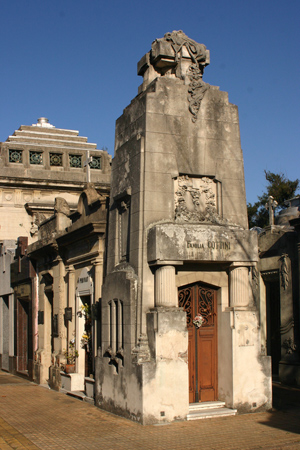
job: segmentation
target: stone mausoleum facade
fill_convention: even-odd
[[[138,74],[144,78],[138,93],[117,121],[115,137],[115,156],[113,160],[108,239],[107,272],[103,287],[101,309],[101,339],[96,360],[96,404],[102,408],[145,424],[187,419],[191,404],[219,400],[243,413],[271,408],[271,363],[261,343],[259,296],[257,265],[258,258],[257,233],[248,230],[243,164],[237,107],[229,102],[227,93],[202,81],[204,67],[209,64],[209,52],[204,45],[191,40],[181,31],[174,31],[153,42],[151,49],[138,63]]]
[[[30,126],[23,125],[0,144],[0,206],[3,213],[0,217],[0,223],[1,239],[16,239],[20,236],[28,236],[28,245],[37,240],[38,228],[39,224],[53,214],[55,197],[62,197],[67,201],[72,211],[76,210],[79,196],[87,181],[87,158],[92,157],[90,164],[90,181],[94,183],[97,189],[105,188],[110,181],[110,158],[106,158],[106,152],[98,149],[96,143],[89,143],[87,138],[79,135],[78,130],[72,130],[57,128],[49,123],[48,119],[42,117],[38,119],[37,123]],[[103,174],[107,174],[105,178]]]
[[[111,157],[106,151],[97,149],[97,144],[91,143],[76,130],[57,128],[42,117],[32,126],[22,125],[0,145],[0,295],[0,368],[44,383],[49,380],[55,387],[60,380],[49,374],[49,367],[55,367],[58,357],[68,345],[68,338],[72,339],[75,328],[76,305],[80,308],[83,301],[91,307],[94,301],[99,297],[102,283],[102,238],[98,240],[95,236],[103,235],[106,227],[106,198],[109,194]],[[89,360],[85,368],[85,350],[80,348],[77,364],[80,375],[80,386],[84,386],[84,374],[93,374],[93,353],[89,350]],[[38,241],[29,262],[27,244],[32,245]],[[66,232],[66,227],[71,227],[67,232],[68,238],[62,238],[58,244],[56,239]],[[83,335],[84,318],[76,325]],[[64,321],[64,307],[68,307],[69,320]],[[88,288],[79,280],[84,278],[88,280]]]
[[[98,314],[101,295],[105,249],[105,240],[109,184],[99,192],[92,183],[87,183],[79,198],[77,209],[72,214],[66,201],[61,198],[56,198],[54,215],[40,225],[37,241],[28,247],[28,254],[38,269],[38,320],[37,329],[39,338],[33,366],[33,379],[40,384],[48,383],[51,388],[58,390],[62,388],[68,391],[81,391],[87,397],[94,399],[94,357],[97,353],[99,329]],[[109,158],[108,153],[101,156]],[[104,179],[107,173],[102,173]]]

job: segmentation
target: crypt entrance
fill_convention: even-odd
[[[218,364],[217,353],[217,289],[201,283],[195,283],[181,287],[178,292],[179,298],[179,306],[185,310],[187,315],[188,343],[188,360],[189,382],[189,403],[212,401],[217,400],[217,368]],[[194,325],[193,321],[197,316],[201,318],[199,323]]]

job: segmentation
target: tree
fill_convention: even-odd
[[[278,212],[281,210],[286,208],[285,201],[294,197],[300,183],[299,179],[292,181],[285,177],[283,173],[276,174],[269,171],[265,171],[265,177],[268,183],[266,188],[267,192],[263,193],[262,196],[258,196],[258,201],[253,204],[249,203],[247,204],[248,213],[249,229],[255,226],[263,228],[269,224],[269,214],[265,206],[270,195],[277,201],[278,205],[276,209]]]

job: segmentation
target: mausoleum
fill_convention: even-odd
[[[174,31],[154,41],[150,51],[138,62],[138,74],[144,78],[137,95],[116,122],[115,155],[112,164],[112,177],[107,250],[107,273],[103,287],[101,312],[102,332],[96,363],[96,403],[99,407],[145,424],[186,419],[194,407],[204,402],[224,402],[225,406],[243,413],[271,408],[271,363],[261,344],[257,264],[258,258],[257,233],[248,230],[243,162],[237,107],[229,102],[227,93],[203,81],[204,68],[210,63],[210,55],[205,46],[189,38],[181,31]]]

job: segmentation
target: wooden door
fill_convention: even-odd
[[[190,403],[217,400],[217,309],[216,290],[201,284],[193,284],[179,289],[179,306],[184,308],[187,314],[187,324],[189,340],[188,347],[189,387],[189,399]],[[192,323],[197,314],[203,317],[203,324],[198,328]]]
[[[17,348],[18,366],[16,370],[26,372],[28,369],[28,326],[29,322],[28,318],[29,308],[28,302],[20,300],[18,300],[17,305]]]
[[[274,279],[266,282],[266,301],[267,323],[267,355],[272,356],[272,374],[279,376],[279,363],[281,359],[281,338],[280,329],[281,325],[280,320],[280,288],[279,273]]]

